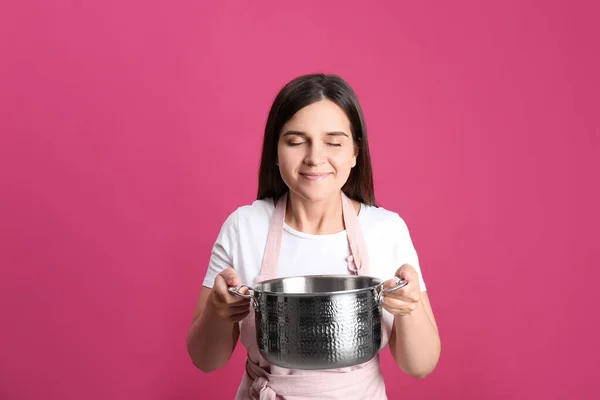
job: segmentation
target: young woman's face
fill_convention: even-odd
[[[305,107],[300,110],[283,126],[278,146],[278,164],[282,178],[292,192],[309,201],[316,201],[323,200],[340,191],[347,180],[351,170],[356,164],[358,149],[353,140],[349,121],[342,109],[330,100],[323,100]]]

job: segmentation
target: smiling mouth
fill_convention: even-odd
[[[301,176],[309,180],[316,181],[323,179],[332,174],[330,173],[300,173]]]

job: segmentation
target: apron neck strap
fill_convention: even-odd
[[[342,190],[342,206],[344,222],[346,228],[347,236],[351,254],[347,261],[348,261],[348,269],[352,272],[359,275],[370,275],[370,270],[368,260],[368,255],[363,233],[361,228],[351,198],[350,200]]]

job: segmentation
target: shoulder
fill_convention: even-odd
[[[382,207],[378,207],[361,204],[361,210],[359,214],[359,219],[362,227],[366,230],[376,230],[385,233],[408,233],[408,228],[406,223],[402,217],[396,212]]]
[[[245,227],[260,226],[269,223],[274,210],[274,203],[272,199],[265,199],[263,200],[256,200],[249,204],[241,205],[228,215],[222,226],[222,231],[233,231],[237,232]]]
[[[236,213],[238,218],[242,221],[247,221],[254,222],[266,219],[270,219],[273,213],[274,209],[274,204],[273,199],[268,199],[256,200],[249,204],[238,207],[234,213]]]
[[[251,203],[238,206],[234,211],[229,214],[228,219],[235,218],[240,218],[244,219],[251,218],[260,218],[269,217],[273,214],[274,208],[274,203],[272,199],[264,199],[262,200],[256,200]]]

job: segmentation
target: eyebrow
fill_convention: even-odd
[[[289,130],[291,131],[286,131],[282,136],[282,137],[289,136],[306,136],[308,135],[304,132],[298,131]],[[343,136],[350,137],[345,132],[339,131],[334,131],[330,132],[323,133],[327,136]]]

